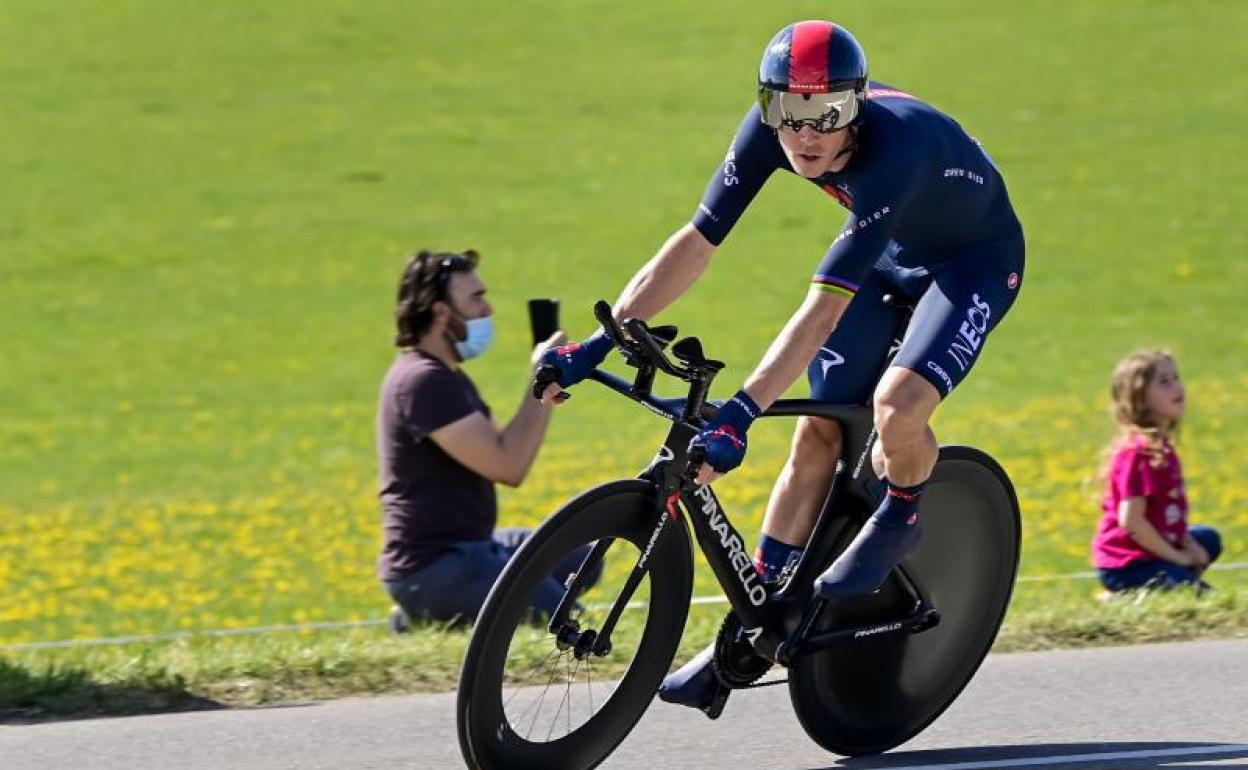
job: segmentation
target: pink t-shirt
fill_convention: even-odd
[[[1118,523],[1118,512],[1121,502],[1133,497],[1144,497],[1146,505],[1146,520],[1171,544],[1178,548],[1186,533],[1188,508],[1179,458],[1168,441],[1163,441],[1160,461],[1155,451],[1149,449],[1143,436],[1133,435],[1116,447],[1110,464],[1102,515],[1092,542],[1092,560],[1095,567],[1112,569],[1124,567],[1134,562],[1159,558],[1139,545]]]

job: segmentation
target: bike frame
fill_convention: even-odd
[[[601,655],[609,653],[611,632],[645,573],[650,552],[679,517],[678,501],[686,512],[697,541],[737,617],[758,653],[786,665],[798,654],[845,641],[896,633],[914,633],[935,625],[939,617],[920,588],[902,566],[898,577],[914,603],[909,614],[888,622],[842,628],[817,634],[811,633],[828,600],[809,601],[814,578],[823,565],[820,558],[851,534],[852,510],[861,522],[874,506],[864,473],[874,436],[870,407],[830,404],[806,399],[777,401],[763,416],[815,416],[836,421],[843,430],[842,455],[802,560],[782,591],[769,591],[761,583],[743,539],[709,485],[695,485],[688,481],[689,443],[701,428],[689,418],[689,407],[699,405],[705,394],[695,383],[687,400],[657,398],[643,389],[601,369],[593,371],[591,378],[653,410],[673,423],[659,453],[641,475],[656,487],[655,527],[644,550],[602,627],[588,639],[567,618],[579,587],[575,578],[551,620],[550,629],[561,641]],[[599,541],[587,557],[578,575],[610,548],[610,541]],[[638,380],[651,378],[642,372]]]

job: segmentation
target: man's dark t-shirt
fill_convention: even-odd
[[[429,438],[429,434],[475,412],[490,413],[470,379],[460,371],[453,371],[436,357],[417,350],[404,350],[396,358],[382,383],[378,412],[377,437],[384,543],[377,570],[382,580],[399,580],[433,561],[454,541],[490,539],[496,522],[497,512],[494,484],[455,460]]]

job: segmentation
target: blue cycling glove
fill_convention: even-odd
[[[541,365],[555,367],[559,372],[557,382],[560,387],[567,388],[585,379],[591,371],[604,361],[614,345],[604,331],[600,330],[581,343],[572,343],[556,348],[548,349],[542,356]]]
[[[760,413],[760,408],[744,390],[740,390],[718,410],[716,415],[697,436],[691,440],[690,448],[699,447],[704,450],[704,459],[717,473],[725,473],[739,466],[744,458],[747,444],[746,434],[751,423]]]

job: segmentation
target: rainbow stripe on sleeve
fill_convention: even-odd
[[[817,275],[812,280],[813,284],[822,291],[838,294],[851,298],[853,298],[859,289],[858,285],[848,281],[834,277]]]

